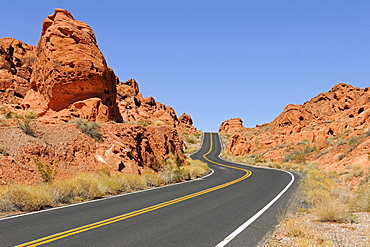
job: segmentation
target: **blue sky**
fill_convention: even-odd
[[[12,37],[29,44],[36,45],[40,35],[42,20],[56,8],[63,8],[69,10],[77,20],[84,21],[92,27],[95,33],[100,47],[107,61],[122,82],[132,78],[137,80],[144,97],[152,96],[158,101],[174,108],[179,116],[184,112],[192,116],[195,126],[202,131],[217,131],[221,122],[229,118],[240,117],[244,120],[244,126],[251,127],[271,121],[280,114],[287,104],[302,104],[322,92],[328,91],[336,84],[342,82],[362,88],[370,86],[370,1],[314,0],[185,0],[149,0],[63,1],[19,1],[2,5],[0,18],[1,22],[0,37]]]

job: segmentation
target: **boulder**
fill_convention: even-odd
[[[93,111],[98,113],[93,121],[104,119],[120,122],[122,118],[119,112],[116,100],[118,78],[115,75],[112,69],[108,67],[104,57],[99,48],[93,31],[86,23],[75,20],[69,11],[61,9],[55,9],[55,13],[43,20],[41,36],[36,49],[36,55],[31,78],[31,89],[27,94],[23,102],[26,107],[31,107],[35,109],[42,115],[47,115],[51,112],[56,117],[55,113],[61,111],[70,107],[77,102],[96,98],[100,99],[99,107],[103,108]],[[95,114],[87,111],[86,115],[91,116]]]

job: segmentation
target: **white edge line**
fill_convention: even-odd
[[[290,174],[291,178],[291,180],[285,188],[272,200],[259,211],[240,226],[222,241],[214,247],[223,247],[227,244],[244,230],[251,224],[267,210],[288,190],[290,188],[294,181],[294,176],[291,172],[282,170],[278,170]],[[219,158],[225,161],[233,163],[235,162],[228,161],[224,159],[219,155]],[[245,165],[247,164],[235,163],[241,165]],[[260,168],[264,168],[262,167],[257,167]],[[220,141],[222,144],[221,140]]]
[[[222,247],[226,245],[227,244],[239,234],[244,230],[251,224],[268,209],[288,190],[293,183],[294,181],[294,176],[291,172],[285,171],[283,171],[291,175],[292,178],[288,185],[271,201],[264,207],[262,209],[240,226],[233,232],[222,241],[218,244],[217,243],[216,247]]]
[[[5,217],[4,218],[0,218],[0,221],[16,218],[29,215],[41,213],[49,211],[61,209],[69,207],[77,206],[83,204],[91,203],[114,198],[118,197],[127,196],[133,194],[149,191],[157,189],[161,189],[167,187],[173,186],[185,183],[201,180],[210,176],[214,174],[214,170],[210,168],[210,173],[202,177],[197,178],[195,179],[167,185],[156,187],[151,188],[137,191],[111,196],[98,199],[95,199],[78,203],[71,204],[60,206],[55,207],[48,209],[30,212],[28,213],[23,213]],[[199,151],[200,147],[195,153],[192,154],[194,154]],[[203,136],[202,139],[202,143],[200,144],[203,144]]]

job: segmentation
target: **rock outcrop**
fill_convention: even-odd
[[[177,132],[182,131],[197,131],[192,125],[192,118],[185,114],[178,119],[173,108],[156,101],[152,97],[144,98],[139,92],[139,87],[136,81],[132,79],[125,82],[119,82],[112,69],[108,67],[104,57],[99,48],[94,34],[91,28],[83,22],[75,20],[70,12],[62,9],[56,9],[54,14],[50,15],[43,21],[41,37],[36,48],[11,38],[0,39],[0,185],[15,182],[37,183],[41,181],[35,160],[48,164],[58,163],[58,176],[71,176],[81,171],[93,171],[101,165],[108,166],[113,171],[139,174],[148,169],[158,170],[162,168],[165,159],[171,158],[183,164],[186,157],[183,150],[184,140]],[[71,123],[59,124],[76,118],[86,119],[90,122],[101,122],[101,131],[104,140],[96,141],[84,134]],[[29,125],[35,132],[34,136],[24,134],[21,129],[14,126],[26,120],[12,119],[22,116],[37,117]],[[39,118],[32,111],[39,113]]]
[[[173,108],[165,105],[157,101],[152,97],[144,98],[139,91],[139,87],[137,81],[133,79],[131,79],[125,82],[120,82],[117,86],[117,99],[120,112],[125,122],[130,122],[146,126],[150,125],[163,126],[161,125],[173,127],[183,132],[195,132],[196,128],[192,125],[193,121],[191,117],[185,113],[178,118]]]
[[[0,93],[0,102],[2,106],[11,102],[16,105],[6,106],[6,111],[22,114],[26,111],[34,111],[41,116],[39,120],[48,123],[66,122],[75,118],[81,118],[97,122],[130,122],[145,126],[152,125],[160,126],[165,125],[189,132],[197,131],[187,120],[180,121],[173,108],[157,101],[152,97],[144,98],[139,91],[138,83],[133,79],[121,83],[112,69],[108,67],[104,57],[99,48],[93,31],[86,23],[75,20],[69,11],[61,9],[55,9],[55,13],[44,19],[42,26],[41,37],[36,48],[11,38],[0,39]]]
[[[153,97],[144,98],[140,92],[139,94],[139,88],[138,84],[135,79],[131,79],[125,82],[120,82],[117,87],[118,94],[117,99],[119,103],[119,108],[125,122],[134,122],[139,123],[142,125],[148,125],[152,124],[157,121],[156,125],[166,125],[174,127],[178,126],[179,122],[175,112],[173,108],[156,101]]]
[[[224,123],[232,122],[236,120],[225,121],[219,129],[224,132],[233,133],[227,145],[227,150],[230,154],[242,156],[247,155],[259,155],[266,159],[283,160],[297,160],[298,155],[301,160],[317,160],[324,169],[335,168],[341,170],[346,166],[357,162],[370,167],[369,152],[370,154],[370,88],[361,89],[341,83],[336,85],[328,93],[322,93],[302,105],[287,105],[282,113],[273,122],[252,128],[241,127],[229,130]]]
[[[104,141],[97,141],[79,131],[72,123],[66,124],[49,124],[37,123],[37,138],[25,134],[18,128],[0,128],[0,142],[3,151],[6,147],[6,155],[0,153],[0,184],[8,184],[16,182],[29,183],[37,183],[42,181],[35,160],[52,166],[57,161],[58,177],[69,177],[81,172],[92,172],[101,167],[107,167],[113,172],[119,171],[123,173],[140,174],[149,168],[154,170],[163,168],[163,160],[170,158],[176,159],[180,162],[185,163],[185,156],[183,152],[183,142],[177,133],[176,129],[162,126],[143,127],[132,124],[102,124],[100,131],[104,137]]]
[[[41,37],[36,48],[36,57],[33,66],[33,70],[30,82],[31,89],[27,94],[23,103],[28,107],[34,108],[40,115],[51,118],[57,118],[61,116],[62,120],[66,120],[77,117],[86,118],[92,121],[105,122],[109,120],[113,120],[118,122],[122,121],[116,101],[116,87],[118,80],[112,69],[108,67],[103,55],[99,50],[95,36],[91,28],[83,22],[74,20],[70,12],[62,9],[56,9],[54,14],[50,15],[43,21]]]
[[[32,68],[35,58],[35,47],[31,45],[28,45],[18,40],[11,38],[2,38],[0,41],[0,102],[5,102],[9,103],[18,104],[22,101],[30,87],[30,80],[33,68]]]
[[[229,119],[223,122],[222,123],[219,129],[219,132],[233,133],[242,131],[242,130],[246,128],[243,126],[243,122],[241,118],[232,118],[234,119]]]

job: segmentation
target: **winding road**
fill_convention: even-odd
[[[218,135],[214,133],[205,133],[202,146],[191,158],[206,161],[213,171],[211,175],[192,181],[88,202],[0,219],[0,246],[144,246],[256,246],[277,223],[277,215],[285,209],[291,194],[297,186],[295,175],[282,171],[254,167],[227,162],[219,158],[221,144]]]

